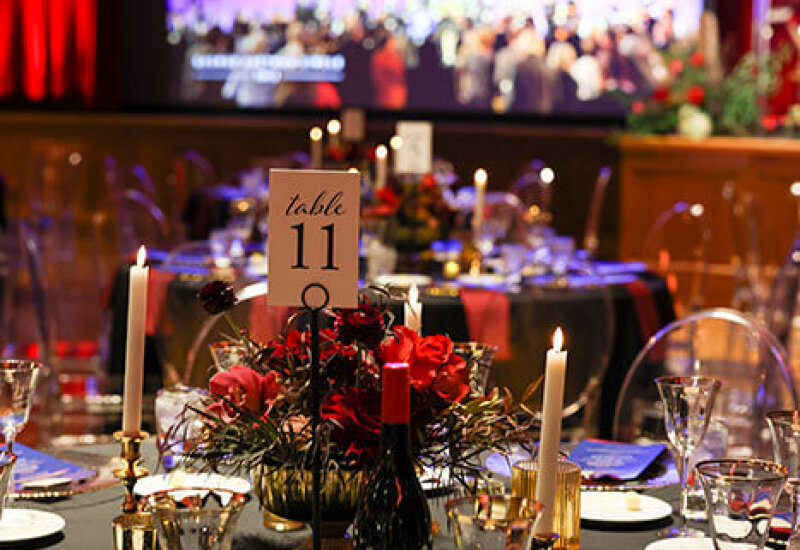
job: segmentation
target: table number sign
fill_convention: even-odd
[[[394,167],[397,174],[426,174],[432,172],[432,141],[433,127],[430,122],[399,121],[396,127],[396,135],[402,139],[402,145],[394,154],[395,163]]]
[[[364,110],[356,108],[346,108],[341,112],[342,132],[342,136],[346,141],[359,143],[364,140],[366,120]]]
[[[272,169],[270,173],[270,185],[268,231],[268,279],[270,304],[288,306],[317,305],[323,303],[327,291],[327,306],[355,308],[358,303],[358,255],[360,182],[358,173],[340,171],[280,170]],[[303,293],[308,285],[320,285],[307,291],[308,304],[303,304]]]

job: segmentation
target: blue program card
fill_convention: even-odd
[[[569,459],[581,466],[583,478],[598,479],[606,478],[624,481],[636,479],[651,465],[666,448],[664,444],[637,445],[595,440],[585,440],[576,445],[570,454]]]
[[[22,486],[26,483],[59,477],[72,479],[73,485],[77,485],[89,479],[96,477],[96,472],[72,463],[53,457],[42,452],[19,443],[14,443],[14,452],[17,456],[17,463],[14,468],[14,479],[15,491],[20,491]]]

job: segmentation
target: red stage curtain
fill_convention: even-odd
[[[97,0],[0,0],[0,99],[16,98],[21,90],[26,100],[37,102],[81,97],[85,103],[91,103],[95,97],[97,44]]]
[[[17,88],[18,81],[16,66],[16,60],[18,56],[16,49],[16,30],[17,26],[16,7],[16,0],[0,0],[0,100],[14,94]]]

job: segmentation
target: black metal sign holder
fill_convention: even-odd
[[[312,453],[312,512],[313,550],[321,550],[321,512],[320,508],[321,494],[321,469],[318,433],[321,422],[321,395],[319,378],[320,358],[320,332],[319,323],[320,313],[328,305],[330,296],[326,287],[320,283],[310,283],[303,290],[301,295],[303,306],[310,316],[311,352],[311,364],[310,377],[311,399]],[[320,304],[311,304],[307,296],[308,292],[314,289],[321,290],[324,296]]]

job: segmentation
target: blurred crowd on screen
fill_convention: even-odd
[[[426,37],[409,36],[409,24],[395,15],[373,22],[365,12],[354,12],[336,21],[318,17],[315,11],[298,9],[293,21],[261,21],[239,17],[228,32],[209,24],[187,28],[171,42],[180,53],[174,59],[184,73],[175,96],[200,103],[230,102],[241,107],[297,107],[338,108],[343,105],[426,111],[467,109],[491,112],[550,113],[618,113],[622,108],[612,94],[617,90],[645,95],[652,92],[667,75],[660,52],[678,41],[670,9],[654,18],[644,9],[625,23],[604,23],[588,30],[582,26],[576,4],[569,4],[557,19],[547,12],[546,33],[524,14],[511,15],[487,24],[468,18],[457,20],[444,17]],[[275,54],[279,55],[340,54],[347,60],[340,82],[259,82],[239,72],[222,81],[200,81],[194,78],[190,60],[197,53]]]

